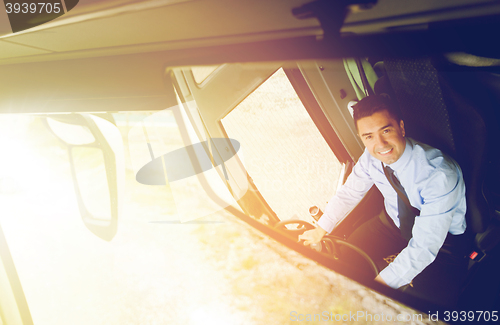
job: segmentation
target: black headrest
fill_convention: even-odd
[[[477,233],[485,230],[490,218],[488,205],[483,195],[482,187],[485,176],[484,172],[487,164],[486,155],[486,148],[487,134],[484,119],[472,102],[455,89],[455,85],[449,82],[448,77],[434,67],[430,59],[426,58],[411,59],[384,59],[386,73],[400,107],[405,124],[406,134],[410,137],[439,149],[454,158],[462,168],[466,185],[467,199],[467,212],[466,216],[468,225],[472,231]]]

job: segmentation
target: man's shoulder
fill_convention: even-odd
[[[441,150],[426,144],[420,142],[410,138],[408,138],[412,146],[412,159],[421,159],[427,161],[431,165],[440,165],[444,163],[451,163],[456,164],[455,160],[448,155],[442,152]]]
[[[369,152],[367,148],[365,148],[362,154],[359,158],[357,163],[365,168],[368,168],[380,165],[381,164],[380,160],[378,160],[372,156]]]
[[[450,174],[461,174],[460,168],[457,162],[452,158],[438,149],[431,146],[412,139],[409,140],[413,147],[412,154],[412,159],[418,169],[421,169],[428,177],[432,174],[441,174],[450,176]]]
[[[413,139],[408,137],[407,138],[412,147],[412,151],[417,154],[425,154],[429,153],[435,155],[444,155],[442,151],[436,148],[429,145]]]
[[[373,180],[383,174],[382,164],[381,161],[373,157],[365,147],[364,153],[359,157],[355,167],[358,175],[362,175]]]

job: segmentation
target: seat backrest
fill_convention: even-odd
[[[449,76],[436,69],[429,58],[412,59],[384,59],[386,73],[400,107],[407,135],[417,140],[437,148],[454,158],[462,168],[466,185],[467,212],[466,217],[469,229],[476,233],[482,233],[486,228],[490,219],[488,204],[483,194],[483,185],[485,178],[485,172],[488,166],[487,139],[487,128],[484,116],[473,101],[457,91],[455,81],[450,81]]]

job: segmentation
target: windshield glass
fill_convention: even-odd
[[[81,120],[61,115],[46,116],[0,115],[0,139],[4,153],[0,178],[1,224],[34,324],[284,324],[307,319],[317,322],[339,320],[356,313],[360,323],[386,324],[388,315],[393,319],[427,321],[429,316],[407,308],[315,263],[248,226],[211,199],[198,174],[211,181],[210,188],[221,200],[240,209],[224,184],[230,177],[226,179],[220,166],[189,175],[170,183],[161,168],[168,174],[168,155],[186,147],[207,141],[198,121],[186,110],[175,108],[159,112],[131,112],[88,114]],[[281,69],[269,79],[286,82],[277,89],[286,97],[270,100],[273,110],[244,102],[222,120],[228,135],[249,148],[245,160],[258,189],[280,217],[289,218],[298,210],[305,220],[308,204],[326,201],[336,190],[341,165],[326,144],[320,143],[320,148],[309,151],[309,144],[323,141],[298,99],[288,97],[292,89]],[[268,149],[284,150],[276,155],[285,164],[259,178],[258,167],[264,172]],[[156,184],[148,184],[148,179],[138,179],[138,172],[152,162],[163,161],[153,178]],[[277,174],[283,180],[301,173],[302,180],[282,184],[280,189],[260,183]],[[318,198],[303,196],[303,202],[295,198],[294,191],[302,187],[325,192]],[[263,128],[263,138],[255,138],[256,146],[246,142],[245,133],[256,134],[259,127]],[[261,142],[278,137],[266,132],[275,129],[289,144]],[[308,177],[332,169],[331,182]],[[293,134],[304,122],[311,129],[296,139]],[[272,114],[260,126],[251,120],[265,113]],[[117,229],[113,229],[114,205],[118,205]],[[273,192],[275,198],[283,195],[284,203],[276,203],[266,191]],[[294,160],[293,148],[306,156]],[[289,211],[283,209],[292,201],[298,204]],[[269,119],[274,119],[280,126],[276,130]],[[241,127],[240,119],[250,121]],[[286,104],[275,106],[278,101]]]

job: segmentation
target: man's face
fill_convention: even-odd
[[[377,112],[370,116],[362,118],[357,121],[358,133],[361,138],[363,143],[373,157],[387,164],[391,164],[397,161],[402,155],[405,149],[406,142],[404,137],[405,135],[404,125],[403,121],[398,122],[390,116],[386,110]]]

